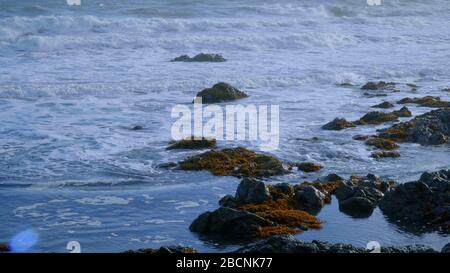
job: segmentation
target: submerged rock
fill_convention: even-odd
[[[319,171],[324,167],[321,165],[309,162],[302,162],[304,163],[300,163],[296,164],[297,168],[302,171],[305,172],[309,173],[310,172],[315,172]]]
[[[438,97],[428,96],[427,96],[419,98],[418,97],[410,98],[405,98],[398,101],[396,102],[399,104],[417,104],[424,107],[437,108],[439,108],[450,107],[450,101],[443,101]]]
[[[371,137],[368,135],[357,135],[353,136],[354,141],[355,140],[362,141],[368,140],[367,139]]]
[[[241,147],[237,148],[225,149],[218,151],[213,150],[197,155],[189,157],[180,163],[180,168],[184,170],[208,170],[213,174],[219,176],[255,177],[264,177],[276,175],[281,175],[287,173],[288,171],[284,169],[282,162],[275,157],[263,154],[259,154]]]
[[[380,201],[379,206],[382,212],[391,218],[404,223],[420,223],[431,228],[438,228],[447,233],[450,231],[450,170],[441,170],[437,172],[427,173],[423,173],[419,180],[398,185],[394,190],[387,193],[384,198]]]
[[[372,108],[379,108],[386,109],[395,107],[392,103],[385,101],[381,103],[376,105],[373,105]]]
[[[184,253],[197,253],[197,250],[194,249],[189,247],[177,246],[163,246],[158,249],[146,248],[145,249],[131,250],[126,251],[123,253],[136,254],[134,253],[153,254],[158,254],[177,253],[179,254]]]
[[[373,152],[371,155],[372,158],[377,158],[375,159],[384,158],[396,158],[400,157],[400,153],[399,153],[395,151],[380,151],[376,152]]]
[[[229,83],[220,82],[211,87],[212,88],[207,88],[197,93],[196,97],[202,97],[202,103],[216,103],[223,102],[232,101],[248,97],[247,94],[228,84]]]
[[[412,142],[424,145],[436,145],[448,143],[450,138],[450,108],[443,108],[441,109],[437,109],[415,117],[415,118],[409,121],[396,124],[389,128],[385,129],[379,131],[378,137],[381,138],[399,142]]]
[[[139,130],[143,130],[145,128],[141,125],[135,125],[131,127],[130,126],[130,130],[135,131]]]
[[[290,235],[278,235],[252,243],[237,250],[236,253],[367,253],[371,251],[369,250],[348,244],[331,244],[331,243],[314,240],[309,243],[301,241]],[[429,247],[421,245],[410,245],[412,246],[394,247],[381,247],[380,252],[383,253],[434,253],[438,252]]]
[[[209,54],[201,53],[191,58],[187,55],[182,55],[171,60],[171,62],[225,62],[226,60],[222,55],[218,54]]]
[[[347,121],[346,119],[341,118],[337,118],[332,121],[322,126],[322,129],[327,130],[342,130],[347,128],[356,127],[356,125],[352,122]]]
[[[178,149],[199,149],[212,148],[216,146],[216,139],[210,138],[204,138],[204,137],[197,139],[193,136],[189,138],[174,142],[168,147],[167,146],[167,150]]]
[[[381,81],[377,82],[369,82],[365,84],[365,85],[360,88],[363,90],[376,90],[391,89],[395,88],[396,83],[392,82],[388,82]]]

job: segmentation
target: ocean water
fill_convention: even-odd
[[[66,246],[69,241],[79,241],[83,252],[115,252],[146,247],[180,244],[211,252],[235,250],[238,244],[218,242],[190,232],[188,226],[199,213],[217,208],[220,196],[233,194],[240,180],[232,177],[215,177],[206,172],[190,172],[158,169],[157,164],[181,160],[197,151],[165,151],[170,138],[171,110],[175,104],[189,104],[197,92],[219,81],[225,81],[247,92],[251,97],[240,101],[245,104],[280,104],[280,148],[270,153],[286,161],[316,161],[326,166],[321,172],[308,175],[298,172],[268,179],[268,183],[285,182],[298,183],[334,172],[344,176],[373,173],[402,182],[417,179],[421,173],[450,167],[450,149],[448,145],[431,147],[409,144],[400,145],[401,158],[376,161],[370,157],[370,148],[351,138],[357,134],[367,134],[385,126],[364,126],[339,132],[323,131],[320,127],[337,116],[355,120],[369,111],[371,105],[387,100],[391,101],[408,96],[436,95],[450,100],[450,93],[441,90],[450,86],[450,28],[450,3],[446,0],[382,0],[381,6],[369,6],[365,0],[271,0],[229,1],[185,0],[155,1],[82,0],[81,6],[68,6],[64,0],[0,0],[0,242],[7,242],[22,231],[33,231],[38,241],[27,251],[50,252],[68,252]],[[425,244],[438,249],[450,241],[448,235],[415,232],[387,221],[378,208],[369,219],[355,219],[340,213],[335,200],[317,216],[325,222],[323,230],[306,232],[297,236],[307,241],[315,239],[365,246],[368,241],[378,241],[383,245]],[[358,87],[370,80],[382,80],[419,85],[415,93],[402,84],[399,92],[383,97],[367,98]],[[201,52],[222,54],[229,61],[222,63],[171,63],[170,59],[183,54],[194,55]],[[221,148],[242,145],[258,150],[257,143],[228,141],[218,143]],[[408,106],[415,116],[431,109]],[[139,131],[128,130],[136,124],[145,128]]]

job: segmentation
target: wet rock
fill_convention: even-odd
[[[379,206],[383,213],[395,220],[405,223],[420,223],[428,227],[441,229],[447,233],[450,231],[450,170],[441,170],[436,172],[422,174],[419,180],[398,185],[393,191],[389,191],[380,202]]]
[[[179,254],[184,253],[197,253],[197,250],[194,249],[189,247],[177,246],[163,246],[158,249],[146,248],[145,249],[131,250],[126,251],[123,253],[128,253],[132,254],[136,253],[151,254],[158,254],[177,253]]]
[[[232,101],[248,97],[247,94],[228,84],[229,83],[220,82],[211,87],[212,88],[207,88],[197,93],[196,97],[202,97],[202,103],[216,103],[223,102]]]
[[[297,168],[302,171],[307,173],[320,171],[323,167],[322,165],[317,164],[309,162],[302,162],[304,163],[300,163],[296,164]]]
[[[437,109],[416,117],[409,121],[396,124],[389,128],[380,130],[378,136],[379,138],[388,139],[399,142],[412,142],[424,145],[436,145],[448,143],[450,138],[450,108],[443,108],[441,109]]]
[[[396,111],[390,112],[389,113],[385,112],[373,111],[366,114],[357,121],[353,122],[358,125],[371,124],[380,124],[386,122],[398,121],[399,116],[400,117],[410,117],[413,115],[412,114],[407,107],[402,107],[401,109]]]
[[[368,253],[369,250],[348,244],[341,244],[343,243],[333,244],[314,240],[310,243],[301,241],[290,235],[277,235],[266,239],[261,240],[243,247],[235,251],[238,253]],[[429,247],[421,245],[411,245],[413,246],[391,247],[383,247],[379,250],[383,253],[435,253],[438,252]]]
[[[418,105],[423,107],[438,108],[450,107],[450,101],[443,101],[438,97],[430,96],[420,97],[409,98],[405,98],[398,101],[396,102],[399,104],[418,104]]]
[[[379,151],[377,152],[373,152],[371,155],[372,158],[380,159],[381,158],[396,158],[400,157],[400,153],[399,153],[395,151]]]
[[[343,179],[342,177],[334,173],[330,173],[332,174],[329,174],[323,177],[320,177],[318,180],[323,183],[328,182],[335,182],[342,181]]]
[[[391,89],[395,88],[396,83],[392,82],[388,82],[381,81],[377,82],[369,82],[365,84],[365,85],[360,88],[363,90],[378,90]]]
[[[370,136],[368,135],[355,135],[353,138],[354,140],[363,141],[367,140]]]
[[[321,208],[325,205],[325,200],[326,196],[320,191],[313,186],[308,186],[304,188],[303,189],[296,192],[295,197],[297,201],[301,203],[309,213],[315,214],[319,212]]]
[[[236,208],[240,205],[238,201],[236,200],[234,196],[230,195],[226,195],[219,200],[219,205],[225,207]]]
[[[221,235],[230,236],[237,238],[243,238],[250,239],[254,236],[256,228],[274,226],[274,223],[252,213],[247,211],[234,209],[226,207],[221,207],[212,212],[205,212],[193,221],[189,228],[192,232],[198,232],[204,234],[213,233]]]
[[[441,253],[450,253],[450,243],[447,244],[442,248]]]
[[[214,148],[216,145],[216,140],[217,139],[200,137],[196,138],[193,135],[192,137],[173,142],[168,148],[167,146],[167,150],[178,149],[199,149]]]
[[[162,163],[158,165],[157,164],[157,168],[164,169],[172,169],[177,167],[178,165],[177,163],[173,162],[168,162],[166,163]]]
[[[143,126],[139,125],[135,125],[131,127],[130,130],[135,131],[139,130],[143,130],[144,129]]]
[[[442,89],[442,91],[449,92],[450,92],[450,88],[446,88]]]
[[[393,141],[389,139],[380,138],[376,137],[377,138],[372,138],[368,139],[365,143],[366,145],[373,146],[379,149],[388,150],[392,150],[400,148],[398,147],[400,146]]]
[[[395,107],[392,103],[385,101],[381,103],[376,105],[373,105],[372,108],[379,108],[386,109]]]
[[[356,127],[356,125],[352,122],[350,122],[342,118],[337,118],[332,121],[322,126],[322,129],[327,130],[342,130],[347,128]]]
[[[11,250],[8,244],[4,243],[0,243],[0,253],[4,253],[12,251]]]
[[[263,154],[259,154],[241,147],[237,148],[225,149],[218,151],[213,150],[197,155],[189,157],[180,163],[180,168],[184,170],[208,170],[213,174],[219,176],[254,177],[266,177],[276,175],[281,175],[287,173],[288,171],[284,169],[282,162],[275,157]]]
[[[209,54],[201,53],[191,58],[187,55],[182,55],[171,60],[171,62],[225,62],[226,60],[222,55],[218,54]]]
[[[236,191],[235,200],[240,203],[245,204],[251,203],[258,204],[270,199],[271,197],[269,190],[263,182],[255,179],[248,178],[244,178],[240,183]]]
[[[355,217],[367,217],[371,215],[378,202],[383,198],[385,192],[389,191],[392,186],[387,182],[372,174],[368,174],[366,177],[352,176],[349,180],[345,180],[335,189],[334,193],[339,202],[339,207],[342,212]]]

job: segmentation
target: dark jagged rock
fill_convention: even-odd
[[[232,101],[248,97],[247,94],[228,84],[229,83],[220,82],[211,87],[212,88],[207,88],[197,93],[196,97],[202,97],[202,103],[216,103],[223,102]]]
[[[367,253],[371,251],[369,250],[348,244],[332,244],[315,240],[309,243],[301,241],[290,235],[277,235],[269,238],[252,243],[237,250],[236,253]],[[393,247],[381,247],[380,252],[383,253],[434,253],[438,252],[429,247],[421,245],[411,245],[413,246]]]
[[[363,90],[378,90],[391,89],[395,88],[396,83],[392,82],[388,82],[381,81],[377,82],[369,82],[365,84],[365,85],[360,88]]]
[[[367,139],[371,137],[368,135],[355,135],[353,138],[354,140],[363,141],[367,140]]]
[[[388,150],[392,150],[400,148],[398,147],[400,146],[393,141],[389,139],[387,139],[375,137],[376,138],[371,138],[366,141],[366,145],[373,146],[379,149]]]
[[[171,60],[171,62],[225,62],[226,60],[222,55],[218,54],[210,54],[200,53],[193,57],[192,58],[187,55],[182,55]]]
[[[199,149],[214,148],[216,145],[216,139],[210,138],[206,138],[202,137],[197,139],[193,136],[192,137],[173,142],[168,148],[167,146],[167,150],[178,149]]]
[[[197,250],[194,249],[189,247],[177,246],[163,246],[157,249],[148,248],[135,250],[130,250],[123,252],[125,253],[134,254],[138,253],[147,254],[161,254],[176,253],[180,254],[191,253],[197,253]]]
[[[443,101],[438,97],[428,96],[424,96],[426,97],[422,97],[406,98],[402,99],[397,102],[399,104],[417,104],[420,106],[434,108],[441,108],[450,107],[450,101]]]
[[[305,172],[309,173],[310,172],[315,172],[319,171],[324,167],[321,165],[309,162],[302,162],[304,163],[300,163],[296,164],[297,168],[302,171]]]
[[[342,130],[347,128],[356,127],[356,125],[352,122],[347,121],[346,119],[341,118],[337,118],[332,121],[322,126],[322,129],[327,130]]]
[[[245,204],[252,203],[257,204],[261,203],[270,199],[271,197],[269,190],[264,183],[255,179],[248,178],[244,178],[239,185],[236,191],[235,200],[240,203]]]
[[[400,157],[400,153],[399,153],[395,151],[379,151],[377,152],[373,152],[371,155],[372,158],[380,159],[381,158],[396,158]]]
[[[447,244],[442,248],[441,253],[450,253],[450,243]]]
[[[4,253],[12,251],[11,250],[8,244],[4,243],[0,243],[0,253]]]
[[[383,213],[393,219],[406,223],[420,223],[431,228],[438,228],[447,233],[450,231],[450,170],[443,170],[436,172],[422,174],[419,180],[402,184],[396,187],[396,189],[387,193],[384,198],[380,201],[379,206]]]
[[[450,108],[443,108],[441,109],[437,109],[418,116],[409,121],[396,124],[389,128],[385,129],[379,131],[378,137],[381,138],[399,142],[412,142],[424,145],[436,145],[448,143],[450,138]]]
[[[379,108],[386,109],[395,107],[392,103],[385,101],[383,102],[372,106],[372,108]]]
[[[339,209],[345,213],[355,217],[367,217],[371,215],[378,202],[393,185],[391,185],[387,182],[374,175],[369,174],[365,177],[354,176],[349,179],[351,180],[346,180],[339,184],[334,193],[339,202]]]
[[[276,175],[281,175],[287,173],[288,171],[284,169],[282,162],[275,157],[263,154],[259,154],[241,147],[237,148],[225,149],[218,151],[213,150],[197,155],[189,157],[180,163],[180,168],[184,170],[208,170],[213,174],[219,176],[255,177],[266,177]]]
[[[325,194],[320,191],[313,186],[306,186],[306,187],[300,190],[295,193],[295,197],[299,203],[300,202],[304,206],[305,210],[309,212],[309,213],[316,214],[320,211],[325,204],[325,200],[326,198]]]

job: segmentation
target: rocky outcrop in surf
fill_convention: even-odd
[[[193,57],[191,57],[187,55],[182,55],[171,60],[171,62],[225,62],[226,60],[222,55],[218,54],[217,54],[202,53],[198,54]]]
[[[196,97],[202,98],[202,103],[216,103],[223,102],[232,101],[248,97],[248,95],[227,83],[220,82],[209,88],[207,88],[197,93]]]

